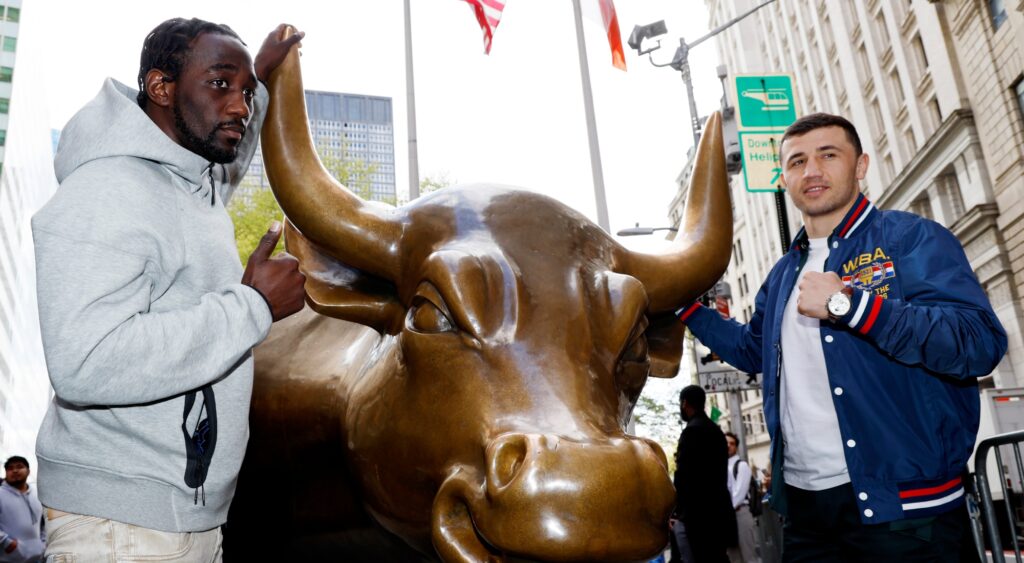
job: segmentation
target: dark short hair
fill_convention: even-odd
[[[848,140],[853,146],[855,150],[855,155],[859,157],[863,152],[861,142],[855,127],[850,121],[841,116],[824,113],[813,113],[802,117],[793,122],[785,131],[779,144],[779,152],[781,157],[783,145],[788,138],[801,136],[813,130],[826,127],[840,127],[845,131]]]
[[[4,465],[4,469],[7,470],[9,466],[15,463],[19,462],[25,465],[26,469],[30,467],[29,463],[27,459],[21,456],[11,456],[5,461]]]
[[[141,53],[138,77],[139,92],[137,96],[137,102],[141,108],[145,109],[148,99],[145,86],[145,76],[151,69],[159,69],[167,75],[170,82],[177,79],[186,63],[192,41],[200,35],[206,33],[212,33],[230,36],[245,44],[233,29],[226,25],[214,23],[199,19],[172,18],[161,23],[146,36]]]
[[[692,407],[698,410],[703,410],[705,405],[706,395],[704,390],[699,385],[691,385],[684,387],[680,393],[680,405],[685,401]]]
[[[731,438],[736,441],[736,442],[738,446],[739,442],[737,435],[730,431],[729,432],[725,432],[724,434],[727,438]]]

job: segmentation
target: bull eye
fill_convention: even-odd
[[[426,333],[432,333],[453,332],[454,328],[453,324],[446,314],[432,302],[425,298],[417,298],[409,314],[410,328],[416,331]]]
[[[621,358],[621,361],[646,362],[648,361],[648,345],[647,340],[643,334],[641,334],[634,338],[624,351]]]
[[[646,322],[637,327],[633,336],[621,354],[616,369],[616,381],[619,389],[625,392],[631,401],[635,401],[646,382],[650,367],[650,360],[647,340],[643,332],[646,327]]]

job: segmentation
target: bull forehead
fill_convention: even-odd
[[[616,270],[615,255],[623,249],[605,232],[583,215],[552,198],[536,193],[499,186],[483,185],[468,185],[449,188],[432,194],[410,205],[408,211],[409,223],[403,238],[416,247],[425,239],[433,241],[437,246],[471,242],[496,244],[507,255],[521,262],[536,254],[540,258],[547,256],[567,262],[603,264],[606,269]]]

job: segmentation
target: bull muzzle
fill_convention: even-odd
[[[486,447],[485,468],[456,467],[439,490],[432,511],[432,537],[435,548],[445,561],[473,562],[504,561],[509,557],[550,561],[631,561],[648,560],[668,544],[668,518],[674,502],[674,490],[668,475],[666,459],[659,446],[647,440],[633,437],[611,438],[598,443],[577,441],[550,435],[509,433],[498,437]]]

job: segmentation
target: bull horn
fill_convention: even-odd
[[[697,150],[691,176],[686,205],[680,228],[672,248],[664,254],[647,254],[622,250],[620,271],[633,276],[643,282],[649,297],[649,311],[654,312],[665,311],[693,301],[714,284],[726,270],[731,256],[733,221],[725,159],[720,114],[716,111],[708,121]]]
[[[354,267],[393,281],[398,278],[399,262],[397,254],[402,225],[394,209],[367,203],[343,186],[323,167],[312,141],[305,104],[298,47],[293,47],[283,62],[274,70],[269,79],[270,101],[261,136],[265,169],[277,200],[288,218],[306,237],[315,242],[335,257]],[[285,26],[281,39],[296,33],[294,27]]]

